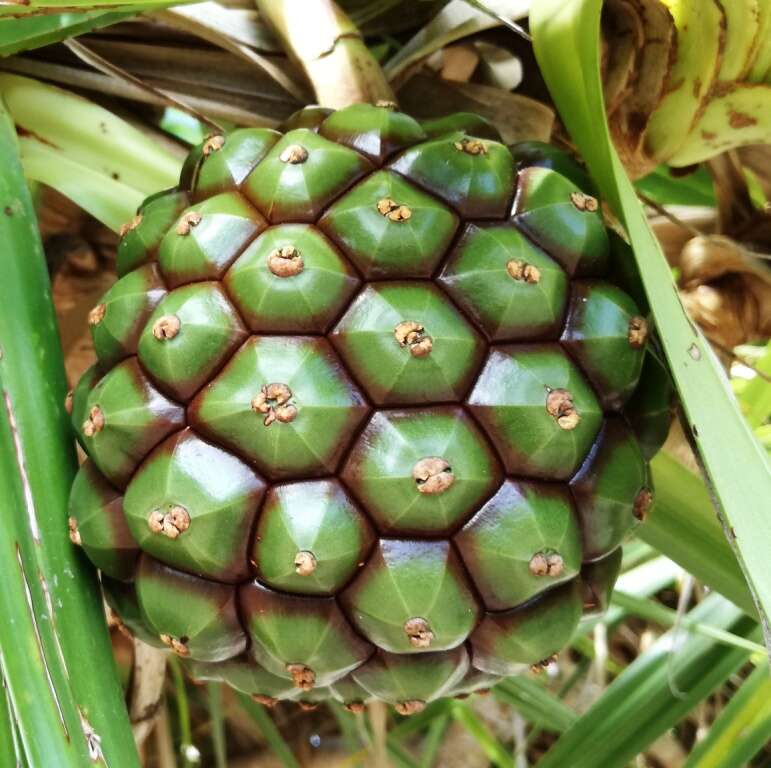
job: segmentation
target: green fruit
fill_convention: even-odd
[[[659,394],[665,376],[647,356],[644,313],[628,293],[608,282],[614,257],[597,200],[580,189],[581,169],[568,157],[547,146],[504,147],[489,124],[470,114],[421,124],[389,107],[360,105],[336,112],[315,108],[289,118],[283,132],[251,128],[207,139],[186,161],[179,188],[150,198],[125,231],[119,249],[119,280],[90,315],[97,360],[68,399],[74,428],[89,457],[72,487],[71,537],[102,572],[106,597],[132,633],[183,656],[194,679],[224,681],[266,705],[289,699],[308,709],[329,697],[358,712],[368,700],[381,699],[408,715],[440,696],[465,696],[546,659],[566,645],[583,613],[604,609],[620,562],[619,546],[651,501],[647,461],[661,441],[671,393]]]

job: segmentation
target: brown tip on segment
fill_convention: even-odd
[[[99,303],[89,311],[87,319],[89,326],[97,326],[101,323],[105,316],[107,307],[104,303]]]
[[[124,223],[120,228],[119,232],[119,236],[122,238],[131,231],[137,228],[142,220],[142,214],[136,214],[129,223]]]
[[[301,273],[304,268],[304,262],[297,249],[291,245],[287,245],[274,250],[269,254],[267,263],[269,269],[273,275],[281,278],[285,278],[295,276]]]
[[[83,543],[82,542],[78,527],[77,521],[74,517],[70,516],[68,519],[68,525],[69,537],[72,543],[79,546]]]
[[[313,711],[317,710],[319,705],[313,702],[299,700],[297,703],[299,707],[302,711]]]
[[[565,430],[571,430],[575,428],[580,421],[580,417],[575,407],[572,394],[568,390],[562,389],[553,389],[548,392],[546,400],[546,408],[549,414],[554,417],[560,427]]]
[[[257,413],[265,415],[263,423],[266,427],[277,421],[284,423],[288,423],[294,420],[298,414],[298,408],[293,404],[288,402],[293,395],[287,384],[274,383],[262,386],[260,393],[251,400],[251,409]]]
[[[427,457],[417,461],[413,468],[412,475],[419,492],[423,494],[432,495],[441,494],[452,486],[455,478],[450,465],[446,460],[440,457]]]
[[[635,349],[642,348],[646,343],[648,336],[648,325],[646,320],[640,316],[635,316],[630,319],[628,327],[628,340],[631,347]]]
[[[592,213],[597,211],[599,208],[599,203],[597,199],[589,195],[587,195],[579,191],[571,193],[570,200],[578,210]]]
[[[200,213],[193,211],[187,211],[180,219],[177,225],[176,233],[181,236],[187,236],[193,227],[197,226],[202,220],[202,216]]]
[[[489,696],[491,692],[491,688],[483,688],[475,691],[476,696],[483,696],[481,697]]]
[[[191,519],[189,513],[186,508],[180,505],[171,505],[166,513],[159,509],[153,510],[148,517],[148,526],[152,533],[164,535],[172,540],[177,538],[181,534],[188,530],[191,524]]]
[[[382,99],[376,101],[374,106],[387,109],[394,110],[398,108],[397,102],[390,100]]]
[[[525,282],[531,284],[536,284],[540,282],[541,276],[541,272],[536,266],[520,260],[509,260],[506,266],[507,271],[510,277],[515,280]]]
[[[208,157],[213,152],[219,151],[225,145],[225,138],[221,135],[212,135],[206,139],[203,145],[203,153],[204,157]]]
[[[529,563],[529,570],[532,575],[541,577],[543,576],[558,577],[562,575],[564,571],[564,562],[562,557],[556,552],[537,552],[532,557]]]
[[[181,322],[176,315],[164,315],[155,322],[152,328],[152,334],[157,340],[162,341],[173,339],[178,335],[181,327]]]
[[[364,702],[360,701],[354,701],[352,702],[348,702],[344,704],[344,708],[349,712],[356,714],[359,714],[364,712],[366,708]]]
[[[305,162],[308,157],[308,151],[300,145],[290,145],[283,150],[280,155],[279,158],[282,162],[292,164],[300,164]]]
[[[309,691],[313,689],[316,681],[316,676],[314,670],[303,664],[293,664],[286,664],[286,670],[291,676],[295,687],[305,691]]]
[[[83,424],[82,429],[83,433],[86,437],[90,438],[103,430],[105,423],[105,421],[103,413],[99,407],[95,405],[91,408],[89,417]]]
[[[530,671],[534,674],[541,674],[545,670],[552,664],[556,662],[557,658],[557,654],[553,654],[553,655],[539,661],[530,666]]]
[[[379,200],[376,206],[379,213],[391,221],[398,222],[402,222],[410,219],[412,215],[411,209],[406,206],[400,204],[389,198],[384,198]]]
[[[434,634],[426,620],[419,617],[415,617],[406,621],[404,625],[404,630],[408,638],[411,645],[416,648],[429,648],[434,638]]]
[[[66,395],[64,401],[64,406],[65,410],[68,415],[72,415],[74,403],[74,394],[73,390],[69,390]]]
[[[160,637],[161,642],[173,651],[173,652],[182,657],[187,657],[190,653],[188,646],[187,647],[188,638],[184,636],[177,639],[168,634],[161,634]]]
[[[483,155],[487,154],[487,147],[485,143],[478,139],[473,139],[465,138],[454,143],[456,149],[470,155],[475,156]]]
[[[407,716],[419,713],[425,709],[426,703],[420,700],[407,700],[395,704],[394,708],[399,715]]]
[[[271,708],[275,707],[278,702],[276,698],[260,694],[252,694],[251,697],[252,700],[266,707]]]
[[[633,511],[634,517],[641,521],[645,520],[653,504],[653,493],[649,488],[643,487],[637,495],[634,501]]]
[[[413,356],[418,358],[427,356],[432,350],[433,346],[433,339],[425,333],[425,329],[421,324],[414,321],[403,321],[397,325],[394,331],[394,337],[401,347],[409,347],[410,351]]]
[[[312,574],[316,570],[317,562],[314,554],[309,551],[299,551],[294,558],[295,572],[301,576],[307,576]]]

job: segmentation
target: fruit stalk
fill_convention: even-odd
[[[394,94],[379,65],[367,48],[359,30],[332,0],[255,0],[260,13],[274,30],[288,54],[298,63],[312,84],[318,104],[322,106],[337,109],[357,103],[374,103],[378,101],[395,101]]]

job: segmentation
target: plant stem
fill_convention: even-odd
[[[380,66],[367,48],[357,28],[332,0],[255,0],[259,12],[274,30],[287,53],[300,65],[313,87],[317,101],[322,106],[337,109],[357,103],[374,103],[380,100],[395,101],[395,96]]]

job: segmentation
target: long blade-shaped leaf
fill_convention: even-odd
[[[569,765],[573,768],[620,768],[624,766],[714,690],[750,656],[749,650],[728,646],[702,635],[688,634],[683,630],[673,629],[666,633],[646,652],[634,661],[556,743],[539,764],[537,768],[556,768]],[[712,594],[688,614],[691,621],[754,639],[760,635],[755,622],[719,595]]]
[[[0,19],[0,56],[6,56],[47,45],[122,21],[133,16],[133,12],[116,12],[93,11],[77,13],[64,13],[18,19]]]
[[[530,20],[536,57],[562,118],[585,159],[601,191],[627,229],[661,340],[682,400],[684,411],[714,488],[714,492],[766,629],[771,611],[771,516],[767,515],[771,489],[771,471],[764,452],[741,415],[718,360],[700,332],[688,318],[676,292],[668,264],[648,225],[634,190],[611,143],[606,122],[600,68],[600,14],[603,0],[542,0],[532,6]]]
[[[67,499],[75,468],[72,437],[63,405],[66,384],[45,262],[31,202],[19,161],[12,121],[0,101],[0,294],[0,558],[2,585],[0,592],[0,645],[3,669],[26,757],[31,765],[83,766],[98,763],[133,768],[138,762],[117,676],[95,572],[69,541],[67,530]]]
[[[72,11],[81,9],[85,12],[91,12],[97,10],[107,10],[135,13],[154,10],[188,2],[195,2],[195,0],[176,0],[172,2],[164,2],[157,0],[95,0],[0,0],[0,17],[7,16],[17,17],[54,14],[58,11]]]
[[[756,616],[753,602],[740,568],[717,519],[704,483],[671,455],[663,452],[654,458],[652,464],[656,501],[644,524],[637,531],[637,535],[712,588],[720,592],[751,615]]]
[[[732,768],[749,764],[755,754],[771,741],[771,677],[768,663],[764,662],[754,670],[711,726],[705,739],[695,747],[686,764],[686,768]]]

